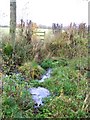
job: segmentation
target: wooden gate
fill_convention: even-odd
[[[41,40],[45,40],[45,30],[44,32],[38,31],[37,32],[33,32],[33,35],[35,33],[40,39]]]

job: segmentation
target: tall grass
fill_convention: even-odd
[[[2,51],[3,59],[5,66],[9,66],[6,68],[10,68],[10,65],[11,63],[15,65],[13,66],[20,66],[24,64],[26,62],[33,61],[33,60],[39,64],[42,64],[43,61],[49,59],[58,59],[58,60],[62,58],[70,60],[73,59],[77,59],[77,58],[81,59],[85,57],[88,57],[88,50],[87,45],[88,47],[88,42],[87,38],[82,38],[78,35],[76,34],[72,34],[72,39],[70,38],[70,34],[68,34],[68,32],[61,33],[63,32],[61,32],[54,36],[52,32],[48,33],[47,36],[44,41],[41,40],[36,38],[30,39],[28,38],[32,36],[27,36],[26,32],[23,32],[21,27],[21,29],[19,29],[16,35],[15,51],[13,53],[13,58],[8,57],[4,51],[4,48],[5,50],[8,43],[8,45],[10,44],[11,46],[11,42],[10,37],[11,36],[7,35],[2,36],[1,47]],[[10,53],[10,50],[9,51]],[[12,69],[11,70],[12,72]]]

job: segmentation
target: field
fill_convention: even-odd
[[[7,27],[0,27],[0,34],[9,34],[9,28]]]

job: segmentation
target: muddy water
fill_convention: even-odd
[[[34,99],[35,105],[34,107],[37,108],[41,106],[42,104],[43,106],[43,99],[49,96],[50,94],[49,90],[45,88],[41,87],[36,88],[34,87],[35,88],[30,88],[29,91],[32,96],[33,101]],[[48,69],[46,73],[46,74],[41,77],[41,80],[38,80],[38,82],[44,82],[45,79],[50,78],[51,74],[51,69]]]
[[[35,104],[34,108],[35,107],[36,108],[41,106],[42,104],[43,106],[43,98],[45,98],[49,96],[50,94],[50,92],[46,89],[42,87],[37,87],[39,88],[30,88],[29,90],[32,95],[32,99],[34,100]]]
[[[50,78],[51,74],[51,71],[53,71],[49,68],[46,73],[46,74],[41,76],[41,80],[38,81],[40,82],[44,82],[45,79]]]

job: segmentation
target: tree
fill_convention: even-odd
[[[10,0],[10,35],[13,47],[13,51],[14,49],[15,44],[15,40],[16,26],[16,0]]]

